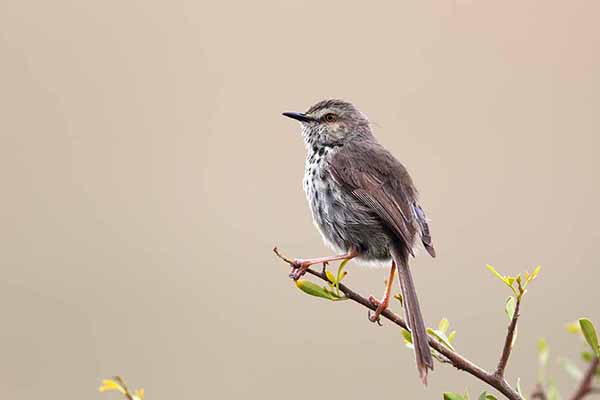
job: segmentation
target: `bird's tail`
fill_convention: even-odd
[[[419,305],[415,288],[409,268],[408,263],[408,254],[402,249],[402,245],[399,244],[392,247],[392,256],[397,266],[400,285],[401,289],[406,320],[411,332],[416,360],[416,364],[419,375],[423,384],[427,385],[427,377],[429,369],[433,370],[433,361],[425,326]]]

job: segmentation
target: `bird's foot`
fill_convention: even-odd
[[[310,260],[294,259],[293,260],[287,257],[282,255],[276,246],[273,250],[276,255],[285,262],[289,264],[291,268],[289,275],[289,277],[296,281],[297,280],[306,273],[307,269],[313,264]]]
[[[305,260],[299,259],[294,259],[290,264],[291,268],[290,272],[289,277],[296,281],[304,275],[308,269],[312,264],[309,262]]]
[[[354,249],[352,249],[346,254],[325,257],[306,259],[291,259],[284,256],[278,251],[277,246],[273,250],[276,255],[285,262],[290,265],[291,269],[289,277],[295,280],[297,280],[306,273],[310,266],[318,264],[323,264],[323,270],[324,272],[329,261],[349,260],[357,256],[358,252]]]
[[[389,304],[389,297],[388,299],[384,299],[384,301],[380,301],[373,296],[369,296],[368,301],[376,307],[375,313],[371,315],[371,311],[369,311],[368,316],[369,320],[374,323],[376,322],[379,326],[382,326],[380,318],[381,313],[385,310],[386,310]]]

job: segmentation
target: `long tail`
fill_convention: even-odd
[[[403,249],[401,243],[392,247],[392,256],[397,266],[399,279],[403,300],[406,319],[408,325],[411,331],[416,359],[416,364],[418,372],[423,384],[427,385],[427,377],[429,369],[433,370],[433,361],[430,348],[428,342],[428,337],[419,305],[415,288],[408,264],[408,255]]]

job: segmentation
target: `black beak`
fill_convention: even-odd
[[[315,120],[303,113],[293,112],[285,112],[281,115],[303,122],[311,122]]]

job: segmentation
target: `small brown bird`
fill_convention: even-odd
[[[393,279],[397,268],[407,322],[412,334],[418,372],[422,381],[426,384],[428,371],[434,367],[426,331],[408,264],[409,256],[413,256],[418,237],[432,258],[435,254],[426,216],[417,199],[417,191],[406,169],[392,154],[379,144],[373,134],[367,117],[348,102],[340,100],[324,100],[311,107],[304,113],[286,112],[282,115],[301,121],[303,136],[308,152],[305,168],[304,187],[315,224],[320,231],[326,243],[341,254],[336,256],[294,260],[291,277],[297,280],[312,265],[338,260],[347,260],[355,258],[359,260],[391,263],[390,272],[383,298],[380,302],[371,296],[370,300],[377,306],[376,313],[369,318],[373,322],[378,321],[380,315],[389,305]]]

